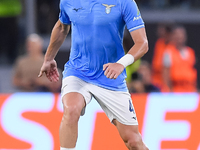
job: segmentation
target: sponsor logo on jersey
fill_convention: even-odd
[[[102,5],[106,7],[105,10],[105,11],[108,15],[111,11],[111,8],[117,5],[113,5],[103,4]]]
[[[73,8],[73,11],[74,9],[77,13],[80,9],[82,9],[82,7],[80,8]]]
[[[135,17],[134,16],[133,21],[137,21],[137,20],[141,19],[141,16],[137,16],[139,17]]]

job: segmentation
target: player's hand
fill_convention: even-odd
[[[104,74],[107,78],[114,79],[115,79],[123,72],[124,68],[124,66],[118,63],[108,63],[103,65],[103,70],[105,71]]]
[[[40,77],[44,74],[42,73],[45,73],[47,78],[52,82],[57,82],[59,79],[59,75],[57,67],[57,64],[55,60],[50,60],[52,61],[44,61],[43,65],[42,66],[39,74],[38,77]]]

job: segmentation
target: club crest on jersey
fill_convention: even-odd
[[[111,8],[115,6],[115,5],[101,4],[106,7],[105,10],[105,11],[108,15],[111,11]]]

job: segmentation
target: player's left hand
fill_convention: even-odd
[[[114,79],[115,79],[123,72],[124,68],[125,67],[121,64],[117,63],[108,63],[103,65],[103,70],[105,71],[104,74],[107,78]]]

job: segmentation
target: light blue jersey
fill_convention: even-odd
[[[119,75],[117,79],[111,79],[107,78],[104,74],[103,67],[104,64],[117,62],[120,58],[124,56],[123,43],[123,35],[125,24],[130,32],[140,28],[144,27],[144,23],[142,19],[139,11],[136,4],[134,0],[61,0],[60,5],[60,21],[64,24],[70,24],[72,28],[72,43],[69,61],[65,64],[65,68],[63,72],[63,78],[70,76],[75,76],[85,81],[107,89],[118,91],[127,91],[126,80],[125,82],[126,74],[125,70]]]

